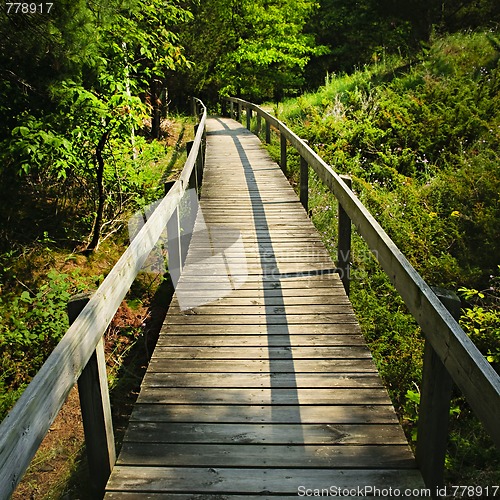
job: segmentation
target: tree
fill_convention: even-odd
[[[403,2],[395,0],[319,0],[320,6],[308,24],[307,30],[316,37],[317,43],[327,46],[330,50],[328,55],[321,57],[313,57],[308,69],[308,74],[314,86],[319,85],[327,72],[344,71],[351,71],[356,67],[369,63],[380,56],[381,51],[386,54],[395,53],[411,54],[420,52],[422,44],[428,43],[433,30],[448,32],[492,26],[500,21],[500,13],[496,0],[408,0]]]
[[[314,37],[303,33],[303,29],[307,20],[317,5],[311,0],[206,0],[193,8],[194,20],[181,32],[181,40],[186,49],[186,56],[194,62],[194,72],[190,73],[196,83],[191,88],[193,92],[204,92],[214,99],[220,94],[232,94],[243,95],[251,99],[259,99],[273,97],[279,99],[285,91],[300,88],[304,81],[303,75],[305,66],[312,55],[320,53],[322,49],[315,46]]]
[[[187,63],[171,27],[188,19],[189,15],[177,2],[157,0],[115,0],[104,3],[61,0],[48,15],[3,16],[0,21],[2,74],[0,108],[8,117],[0,125],[0,147],[2,185],[12,187],[15,178],[19,189],[28,186],[47,196],[47,189],[64,193],[69,190],[79,190],[80,210],[90,211],[92,218],[85,215],[79,219],[92,221],[88,252],[97,247],[103,221],[122,211],[123,185],[127,182],[119,171],[116,161],[118,150],[124,166],[122,175],[133,175],[133,171],[125,167],[134,151],[134,130],[144,123],[149,102],[157,102],[156,94],[148,100],[151,82],[163,78],[166,72]],[[21,210],[15,202],[8,210]],[[106,165],[111,159],[114,163],[112,169]],[[54,208],[61,209],[58,200]]]

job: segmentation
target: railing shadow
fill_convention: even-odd
[[[278,399],[277,392],[282,391],[283,387],[277,387],[273,377],[273,373],[286,371],[289,375],[290,382],[287,388],[291,409],[290,422],[301,423],[300,405],[290,333],[287,319],[285,303],[281,285],[282,276],[280,275],[273,245],[271,232],[265,212],[265,204],[258,189],[258,183],[246,152],[238,136],[242,129],[231,129],[221,119],[216,120],[225,130],[214,132],[219,135],[230,135],[238,153],[244,173],[248,190],[252,186],[251,206],[254,222],[259,225],[259,229],[256,233],[259,259],[262,270],[262,283],[268,339],[268,346],[271,398],[271,404]],[[279,334],[283,340],[280,346],[289,354],[285,357],[280,359],[278,364],[274,357],[271,348],[272,342],[269,336]],[[276,409],[272,404],[270,415],[274,416]],[[271,316],[274,322],[268,321]],[[303,436],[300,442],[304,443]]]

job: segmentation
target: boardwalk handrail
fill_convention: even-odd
[[[237,119],[241,118],[241,110],[246,110],[247,128],[250,128],[252,112],[257,114],[257,132],[259,131],[262,117],[266,123],[266,141],[270,143],[270,126],[280,132],[282,168],[286,165],[286,140],[296,149],[304,162],[310,166],[322,181],[333,193],[375,256],[420,326],[426,340],[426,352],[424,356],[424,368],[417,450],[417,459],[428,487],[437,481],[435,469],[443,466],[436,463],[436,459],[444,461],[444,450],[440,450],[436,440],[446,443],[446,434],[441,436],[445,430],[449,407],[441,405],[440,414],[431,415],[441,398],[441,383],[446,384],[447,372],[459,388],[475,413],[491,436],[496,446],[500,449],[500,427],[497,422],[500,411],[500,377],[477,348],[429,286],[412,266],[388,235],[336,172],[304,141],[279,120],[256,105],[238,98],[228,98],[232,113],[237,104]]]
[[[41,442],[95,350],[118,308],[151,251],[157,242],[185,192],[193,181],[200,166],[199,158],[204,149],[203,144],[207,111],[202,102],[197,100],[203,109],[197,132],[190,152],[180,177],[160,203],[76,319],[26,389],[14,407],[0,425],[0,499],[9,498],[28,467]]]

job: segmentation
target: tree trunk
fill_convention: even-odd
[[[95,159],[96,157],[97,168],[96,179],[98,191],[98,202],[97,211],[94,223],[92,239],[85,251],[87,253],[93,252],[97,247],[99,243],[100,235],[103,219],[105,199],[104,184],[104,160],[102,154],[110,133],[108,130],[102,136],[96,148]]]
[[[151,119],[152,117],[151,136],[154,139],[159,139],[160,135],[161,111],[161,100],[160,96],[161,90],[161,82],[158,78],[153,77],[151,81],[150,90],[151,94],[152,114]]]

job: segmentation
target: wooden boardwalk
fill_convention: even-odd
[[[272,162],[257,138],[233,120],[213,118],[208,121],[207,154],[200,207],[186,264],[135,406],[119,458],[107,486],[106,499],[160,498],[185,499],[293,498],[309,489],[336,488],[423,488],[421,477],[387,394],[381,382],[335,268],[318,234],[278,166]]]

